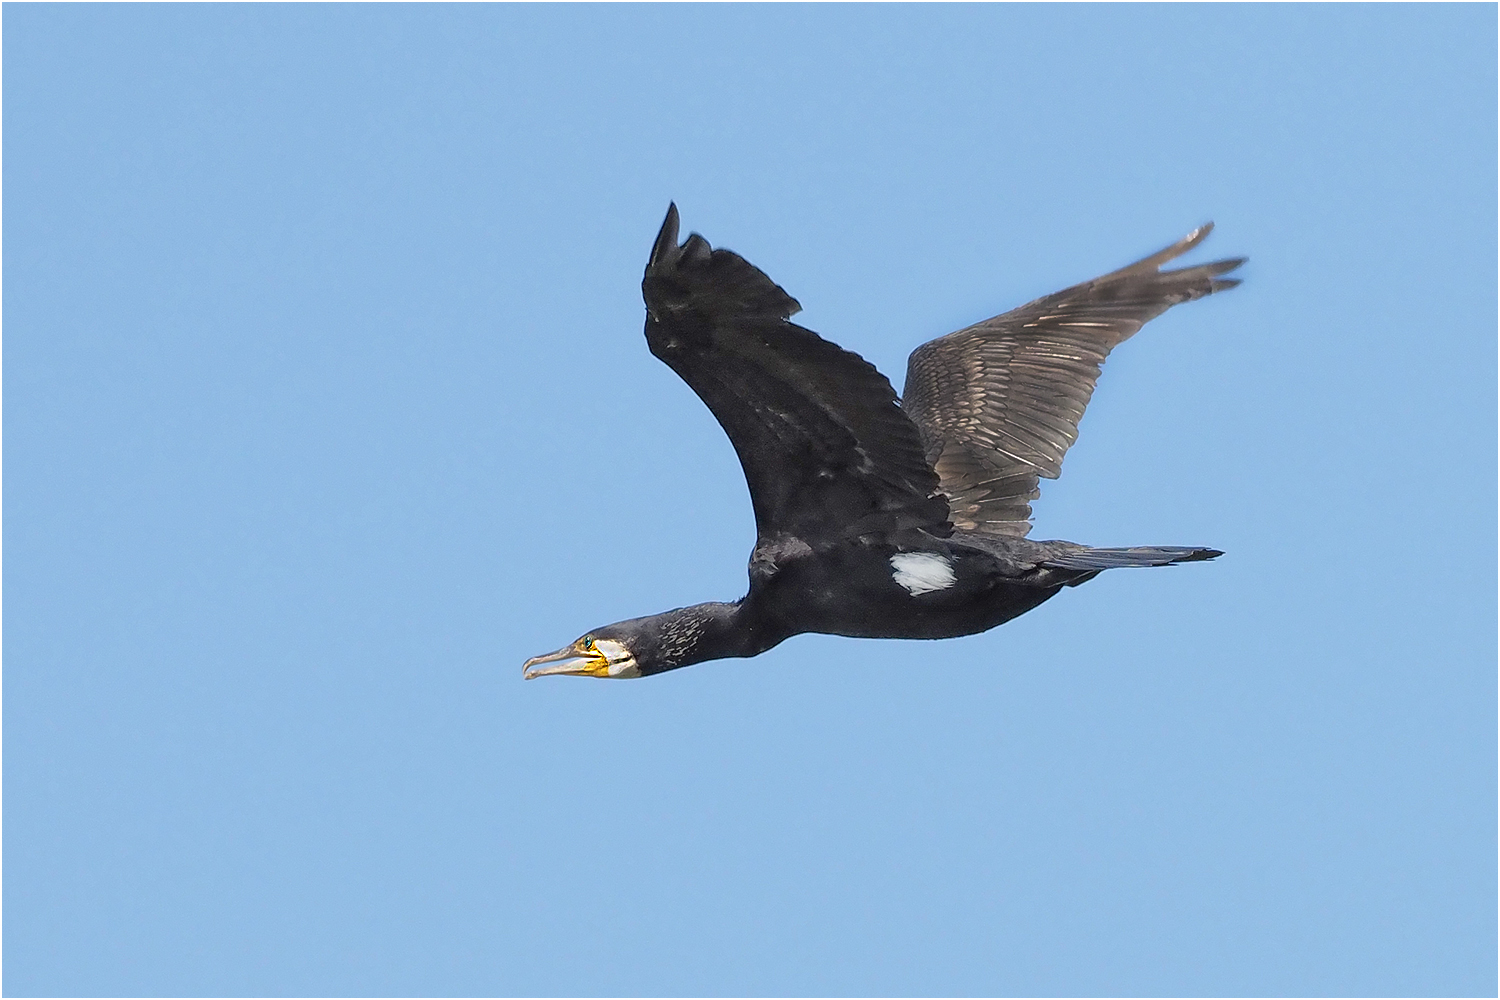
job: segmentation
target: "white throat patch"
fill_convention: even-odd
[[[609,639],[598,639],[595,644],[598,651],[604,655],[609,662],[607,676],[613,678],[633,678],[641,676],[639,669],[634,657],[622,643]]]
[[[951,562],[947,557],[934,553],[920,552],[916,553],[898,553],[892,556],[889,561],[894,571],[893,580],[914,596],[947,588],[956,584],[956,576]]]

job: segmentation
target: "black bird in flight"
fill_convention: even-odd
[[[924,344],[911,353],[903,397],[864,359],[789,321],[801,305],[748,261],[694,233],[679,245],[679,214],[673,204],[654,244],[642,283],[648,347],[697,393],[730,436],[748,482],[757,529],[746,596],[734,603],[706,603],[596,628],[560,651],[526,661],[525,676],[640,677],[719,658],[755,656],[802,632],[862,637],[936,639],[979,633],[1006,622],[1106,569],[1210,560],[1221,551],[1186,547],[1095,548],[1064,541],[1027,540],[1040,477],[1057,478],[1108,352],[1169,307],[1237,285],[1227,274],[1245,262],[1238,258],[1164,271],[1159,268],[1204,240],[1211,223],[1134,264]]]

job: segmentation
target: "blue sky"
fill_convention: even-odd
[[[10,994],[1220,994],[1493,994],[1496,988],[1496,14],[1494,6],[934,7],[20,6],[4,11],[5,991]],[[748,256],[803,302],[803,322],[900,378],[917,343],[1154,251],[1210,217],[1220,227],[1191,260],[1249,254],[1242,288],[1162,317],[1112,357],[1060,481],[1045,485],[1034,534],[1096,544],[1205,544],[1229,553],[1215,564],[1110,573],[989,634],[936,644],[799,637],[754,660],[713,663],[638,682],[521,681],[519,663],[604,622],[743,593],[753,520],[735,456],[707,410],[644,346],[638,279],[670,199],[690,229]]]

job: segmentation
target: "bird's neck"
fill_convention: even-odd
[[[743,600],[735,603],[711,602],[673,610],[656,616],[656,629],[660,644],[658,655],[659,672],[719,658],[751,657],[770,649],[787,637],[787,633],[762,620],[749,603]]]

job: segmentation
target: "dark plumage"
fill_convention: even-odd
[[[1215,558],[1216,549],[1174,547],[1094,548],[1063,541],[1026,540],[1040,477],[1056,478],[1109,351],[1169,307],[1239,284],[1227,277],[1243,257],[1162,272],[1161,266],[1201,242],[1211,224],[1140,262],[919,346],[910,357],[904,398],[898,400],[887,379],[862,358],[789,321],[801,306],[763,273],[730,250],[714,249],[697,233],[678,245],[678,211],[672,206],[654,244],[642,284],[648,348],[691,386],[723,426],[742,461],[758,530],[749,566],[750,590],[739,602],[703,604],[598,628],[560,651],[527,661],[526,675],[642,676],[721,657],[753,656],[803,631],[883,638],[944,638],[985,631],[1110,568],[1164,565]]]

